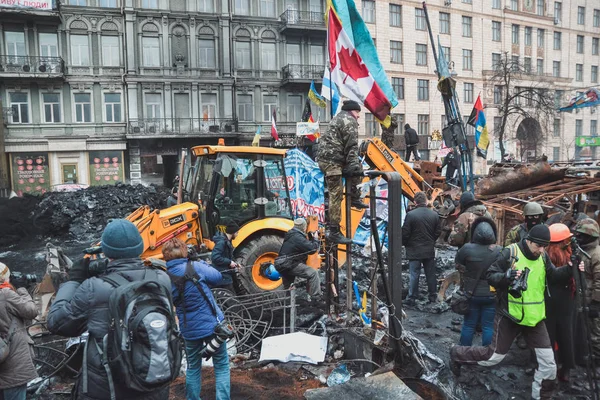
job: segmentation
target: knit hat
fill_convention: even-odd
[[[471,202],[475,201],[475,197],[472,192],[466,191],[464,192],[463,192],[460,198],[460,205],[461,211],[464,211],[469,205]]]
[[[101,243],[102,250],[106,257],[113,259],[134,258],[138,257],[143,253],[144,247],[144,242],[136,226],[130,221],[122,219],[115,219],[108,224],[102,234]]]
[[[550,242],[551,237],[549,227],[543,224],[539,224],[534,226],[528,233],[527,240],[528,240],[537,244],[547,246]]]
[[[307,223],[305,219],[303,218],[298,218],[294,220],[294,228],[295,228],[303,232],[305,232],[307,225]]]
[[[361,111],[361,107],[360,106],[356,101],[351,100],[347,100],[343,102],[342,110],[347,111],[353,111],[351,110]]]
[[[9,280],[10,276],[10,271],[8,267],[3,263],[0,262],[0,283],[2,282],[6,282]]]
[[[230,221],[226,226],[226,228],[225,232],[228,234],[232,235],[239,231],[240,229],[239,225],[234,221]]]

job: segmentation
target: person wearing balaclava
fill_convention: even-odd
[[[504,242],[504,246],[509,246],[510,244],[517,243],[526,237],[529,231],[536,225],[544,223],[544,212],[540,204],[533,202],[528,202],[523,209],[524,223],[518,225],[512,228],[507,234]]]

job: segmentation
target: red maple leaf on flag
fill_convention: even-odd
[[[345,72],[351,78],[356,81],[360,78],[369,77],[369,71],[366,65],[362,61],[357,51],[355,49],[351,55],[348,48],[343,47],[338,54],[340,61],[340,67],[341,71]]]

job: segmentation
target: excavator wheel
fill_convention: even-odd
[[[268,262],[273,262],[277,256],[283,241],[282,237],[274,235],[266,235],[257,237],[242,246],[237,248],[237,257],[236,262],[242,266],[241,270],[238,274],[238,284],[236,289],[243,294],[248,294],[257,293],[279,289],[282,287],[282,280],[272,281],[261,273],[261,264]]]

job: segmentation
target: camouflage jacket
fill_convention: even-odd
[[[471,223],[478,217],[484,216],[491,219],[491,215],[487,211],[485,205],[481,204],[477,204],[470,207],[464,212],[460,214],[460,215],[454,224],[452,231],[449,236],[448,241],[449,244],[460,248],[465,244],[470,242]]]
[[[395,136],[398,125],[397,118],[394,114],[391,117],[391,122],[390,127],[386,128],[382,126],[381,140],[388,148],[393,149],[395,140]]]
[[[586,294],[587,302],[594,301],[600,302],[600,250],[599,241],[597,240],[585,245],[581,245],[582,249],[588,253],[592,258],[589,260],[583,256],[583,260],[585,267],[585,274],[587,285],[587,292]]]
[[[527,236],[528,232],[526,228],[525,224],[519,224],[511,229],[507,234],[505,239],[504,244],[505,247],[510,245],[511,244],[520,242],[521,240]]]
[[[318,152],[318,161],[326,162],[350,167],[350,169],[362,169],[358,153],[358,121],[347,111],[341,111],[330,122],[327,130],[320,138]]]

